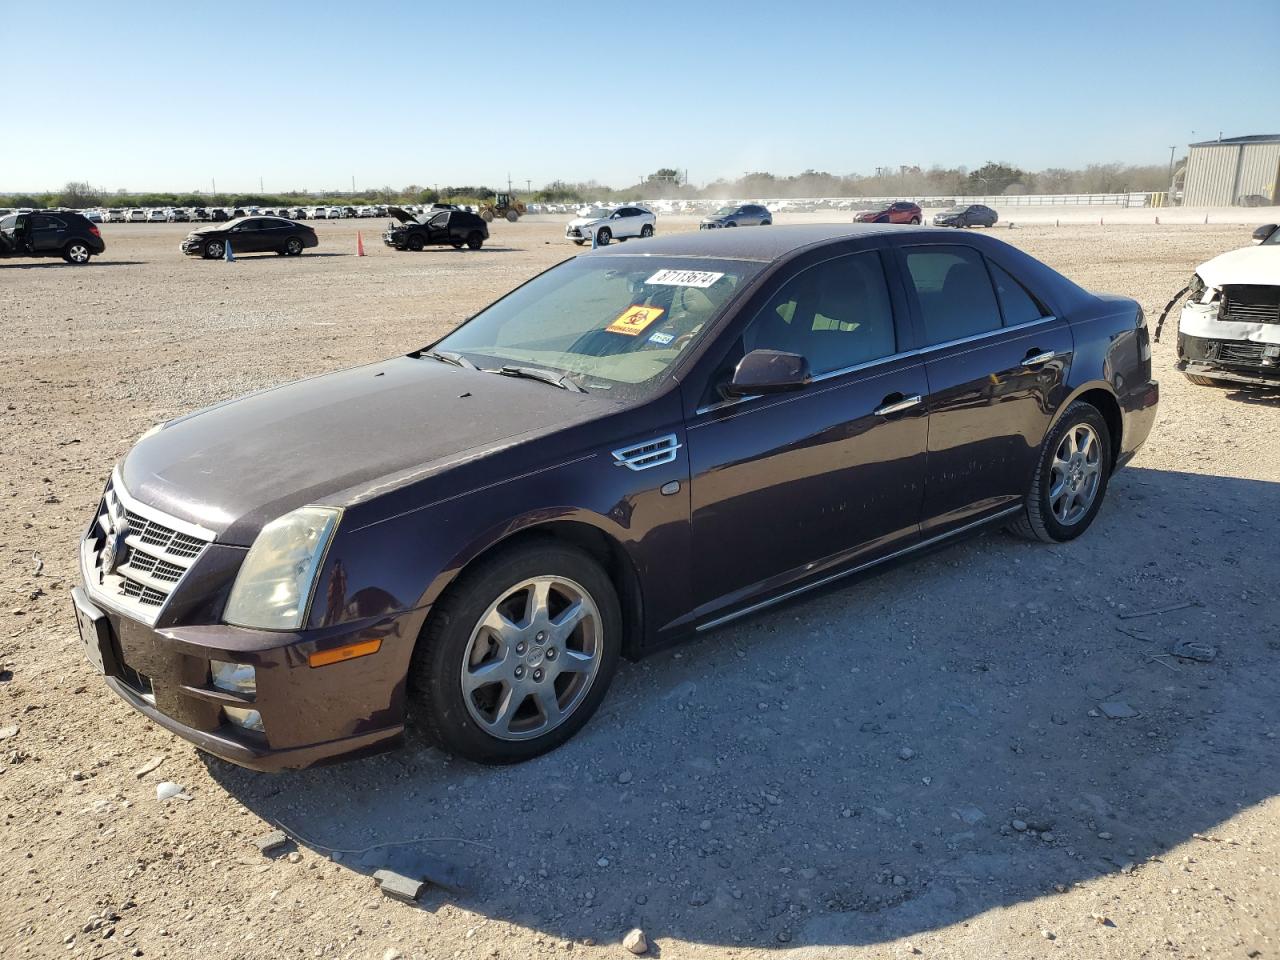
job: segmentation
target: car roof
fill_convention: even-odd
[[[767,262],[778,260],[802,248],[827,242],[886,234],[952,235],[942,229],[889,224],[815,224],[751,227],[732,229],[691,231],[646,239],[640,248],[609,245],[584,256],[645,255],[680,256],[751,260]]]

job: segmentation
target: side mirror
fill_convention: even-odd
[[[723,390],[728,397],[736,397],[787,392],[801,389],[812,381],[808,360],[799,354],[767,349],[756,349],[745,355],[738,364],[730,381]]]
[[[1264,243],[1271,235],[1277,231],[1279,225],[1273,223],[1260,226],[1253,231],[1252,238],[1254,243]]]

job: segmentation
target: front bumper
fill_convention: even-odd
[[[406,678],[413,649],[427,609],[411,610],[328,627],[289,633],[251,630],[220,624],[153,628],[118,611],[81,585],[72,592],[89,663],[104,673],[108,686],[139,712],[203,750],[228,761],[259,771],[296,769],[393,747],[403,735],[406,704]],[[210,676],[209,660],[251,664],[256,672],[256,693],[250,696],[214,688]],[[320,667],[309,666],[310,653],[373,639],[382,641],[377,653]],[[223,707],[258,710],[262,718],[263,731],[247,730],[230,722]]]
[[[704,221],[699,224],[699,229],[702,230],[719,229],[723,228],[727,225],[723,222],[709,221]]]
[[[1186,373],[1235,382],[1258,385],[1274,385],[1280,382],[1280,343],[1196,337],[1180,330],[1178,336],[1178,356],[1177,369]]]

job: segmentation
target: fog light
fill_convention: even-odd
[[[256,696],[256,674],[252,665],[210,660],[211,679],[214,687],[229,692],[250,696]]]
[[[228,721],[234,725],[245,729],[260,732],[265,732],[259,710],[224,706],[223,711]]]

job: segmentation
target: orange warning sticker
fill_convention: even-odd
[[[613,321],[605,330],[630,336],[638,335],[654,322],[665,312],[665,308],[635,305],[628,308]]]

